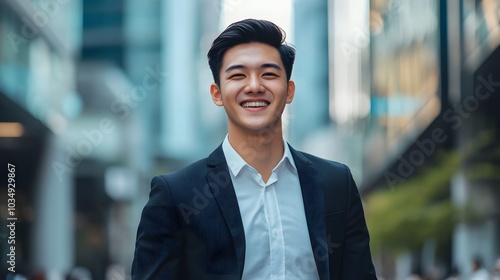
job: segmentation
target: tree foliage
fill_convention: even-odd
[[[370,231],[372,250],[376,253],[382,251],[391,251],[395,253],[408,250],[415,251],[421,248],[428,239],[432,238],[444,245],[449,242],[455,221],[455,212],[450,197],[450,181],[458,167],[459,160],[457,153],[443,152],[437,155],[435,164],[425,168],[394,188],[386,188],[376,192],[367,197],[365,207],[368,227]]]

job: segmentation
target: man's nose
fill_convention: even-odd
[[[248,83],[245,90],[246,93],[255,94],[264,92],[264,89],[262,84],[261,81],[258,76],[254,75],[251,75],[248,80]]]

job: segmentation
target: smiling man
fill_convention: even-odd
[[[209,63],[214,79],[210,92],[214,103],[224,108],[228,118],[228,135],[220,146],[208,157],[178,171],[153,178],[150,199],[143,211],[138,231],[132,273],[133,279],[351,279],[355,280],[376,279],[369,248],[369,237],[359,193],[347,166],[294,150],[283,139],[281,116],[286,105],[292,102],[295,92],[295,84],[290,78],[296,51],[285,43],[284,31],[269,21],[248,19],[232,24],[215,39],[208,54]]]

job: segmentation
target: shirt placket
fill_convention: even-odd
[[[276,182],[273,183],[265,187],[264,191],[265,205],[265,213],[267,218],[269,234],[270,258],[270,278],[274,280],[279,280],[284,279],[285,271],[285,259],[284,240],[280,212],[275,190]]]

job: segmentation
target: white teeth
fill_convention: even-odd
[[[263,107],[268,106],[268,103],[266,102],[246,102],[241,105],[244,107]]]

